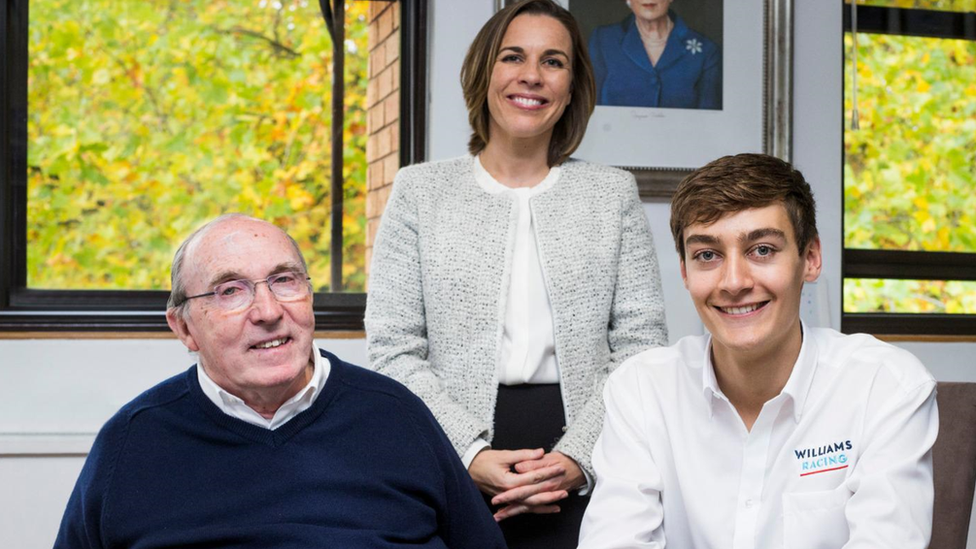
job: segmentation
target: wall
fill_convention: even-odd
[[[392,187],[392,182],[400,163],[399,150],[400,72],[400,4],[393,2],[370,2],[368,40],[370,52],[369,58],[367,96],[367,191],[366,214],[367,218],[366,241],[367,274],[371,261],[372,249],[379,223]]]
[[[154,383],[187,368],[192,360],[176,339],[145,340],[0,340],[0,529],[0,547],[31,549],[51,546],[63,508],[91,440],[101,423],[124,403]],[[812,182],[819,202],[819,221],[825,252],[824,282],[829,290],[831,325],[838,327],[840,314],[841,108],[841,4],[796,1],[795,11],[796,27],[795,51],[794,136],[795,162]],[[431,92],[429,148],[431,159],[463,155],[468,135],[467,118],[457,81],[465,49],[482,23],[492,14],[494,0],[431,0],[432,31],[430,88]],[[703,332],[681,282],[667,224],[668,212],[666,204],[650,203],[644,205],[657,243],[672,339]],[[941,381],[976,381],[976,363],[958,358],[976,356],[976,344],[907,343],[902,345],[918,355]],[[318,343],[352,362],[365,363],[364,342],[360,340],[323,340]],[[976,548],[976,527],[970,533],[970,547]]]

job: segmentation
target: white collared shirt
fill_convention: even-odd
[[[552,309],[534,230],[534,217],[529,203],[530,199],[550,189],[558,180],[561,168],[552,166],[546,177],[534,187],[510,188],[498,182],[484,168],[476,155],[473,165],[474,176],[481,189],[490,194],[510,193],[514,198],[517,217],[502,339],[499,352],[498,373],[499,383],[506,385],[559,383],[560,378],[555,350],[554,329]],[[480,451],[491,446],[488,442],[479,437],[460,457],[466,469]],[[587,495],[593,480],[584,472],[586,483],[579,493]]]
[[[314,359],[314,366],[311,378],[304,388],[280,406],[271,419],[266,419],[250,407],[240,398],[228,392],[216,384],[198,363],[197,375],[201,389],[206,396],[224,413],[253,425],[271,430],[275,430],[286,423],[305,410],[312,406],[318,396],[328,377],[331,367],[330,362],[313,346],[312,355]]]
[[[489,194],[509,193],[514,199],[517,218],[508,290],[497,371],[499,383],[506,385],[553,383],[559,383],[558,365],[556,361],[552,310],[538,253],[529,199],[551,188],[558,178],[560,168],[552,167],[546,177],[536,186],[524,188],[505,187],[491,176],[475,155],[473,165],[473,174],[478,185]],[[479,437],[460,458],[467,469],[476,455],[491,444]]]
[[[912,354],[865,335],[846,336],[832,330],[804,327],[802,349],[783,391],[764,405],[750,432],[717,384],[710,358],[710,336],[685,337],[672,347],[652,349],[629,359],[610,377],[605,387],[606,419],[592,459],[598,480],[581,528],[580,549],[673,548],[791,549],[836,548],[847,545],[925,549],[931,533],[933,494],[931,448],[938,432],[935,380]]]
[[[533,187],[511,188],[500,183],[489,174],[475,156],[473,170],[476,181],[489,194],[507,193],[514,197],[517,217],[510,274],[498,368],[499,383],[506,385],[559,383],[559,376],[555,348],[552,310],[534,231],[534,219],[529,202],[531,198],[545,192],[555,184],[559,177],[560,167],[552,167],[546,177]]]

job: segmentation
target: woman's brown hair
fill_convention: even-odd
[[[580,30],[577,23],[569,11],[550,0],[522,0],[499,11],[482,27],[467,52],[461,72],[461,82],[472,132],[468,147],[471,154],[476,155],[483,151],[489,140],[489,114],[487,98],[493,67],[501,47],[502,40],[510,24],[517,16],[525,14],[550,16],[560,22],[570,35],[572,46],[572,98],[562,116],[554,127],[548,153],[548,165],[553,166],[561,164],[577,149],[583,138],[589,118],[595,106],[596,89],[591,62]]]

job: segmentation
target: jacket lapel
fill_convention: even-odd
[[[636,25],[635,17],[632,15],[624,21],[625,29],[622,41],[621,48],[627,57],[643,70],[650,73],[654,73],[654,68],[651,64]]]
[[[674,26],[668,40],[664,50],[656,66],[657,71],[661,71],[677,63],[685,56],[691,55],[687,49],[688,33],[688,28],[682,20],[669,10],[669,15],[674,23]]]

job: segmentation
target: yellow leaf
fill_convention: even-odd
[[[251,186],[247,186],[242,189],[241,195],[241,199],[243,203],[248,204],[254,204],[259,202],[260,198]]]
[[[131,164],[125,161],[118,161],[107,167],[106,172],[112,179],[119,180],[123,180],[131,173]]]
[[[313,201],[313,197],[306,191],[296,185],[292,185],[287,188],[286,193],[289,203],[293,210],[300,211],[307,207],[312,205]]]
[[[937,235],[938,241],[940,245],[940,249],[945,250],[950,250],[950,236],[951,232],[948,227],[942,227],[938,230]]]
[[[51,133],[57,137],[64,137],[76,134],[75,133],[75,129],[70,127],[62,124],[55,127]]]
[[[93,75],[92,80],[93,84],[99,85],[103,85],[108,83],[111,79],[111,75],[107,69],[102,68],[96,71]]]

